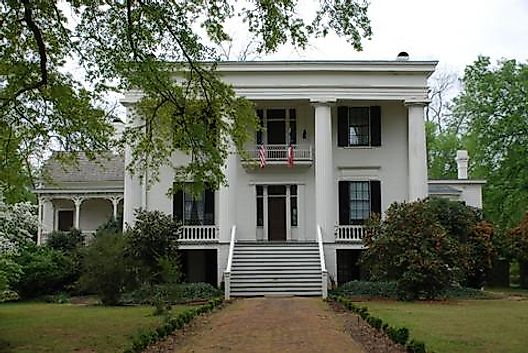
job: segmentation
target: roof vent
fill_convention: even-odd
[[[403,51],[401,52],[397,55],[397,56],[396,60],[399,61],[408,61],[409,59],[409,54],[407,52]]]

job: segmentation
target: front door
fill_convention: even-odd
[[[268,232],[270,241],[286,241],[286,197],[269,197],[268,202]]]

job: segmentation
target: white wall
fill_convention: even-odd
[[[80,228],[82,231],[89,232],[94,231],[100,226],[105,223],[113,217],[113,206],[110,200],[102,199],[88,199],[83,201],[81,205],[80,212]]]

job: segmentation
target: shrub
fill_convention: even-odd
[[[528,288],[528,213],[526,213],[518,226],[510,230],[507,234],[507,240],[506,240],[508,252],[513,259],[517,260],[519,272],[519,283],[522,288]]]
[[[46,242],[46,246],[56,250],[60,250],[66,252],[71,252],[84,243],[84,237],[81,231],[73,228],[67,232],[59,231],[55,231],[50,234]]]
[[[95,236],[96,237],[103,234],[117,234],[122,233],[123,229],[123,221],[122,216],[118,216],[118,219],[110,218],[108,221],[101,225],[96,229]]]
[[[13,204],[6,204],[0,191],[0,254],[5,254],[9,252],[16,252],[20,248],[32,243],[37,234],[38,224],[37,207],[28,202],[24,202]]]
[[[218,289],[211,285],[206,283],[192,283],[176,284],[172,283],[170,284],[146,285],[139,289],[133,291],[124,295],[124,300],[126,303],[141,304],[149,304],[151,305],[158,304],[162,305],[156,301],[160,300],[166,304],[174,304],[210,300],[214,298],[222,296],[223,293]]]
[[[119,234],[102,234],[96,238],[84,251],[84,261],[83,272],[81,278],[81,285],[87,290],[100,295],[101,300],[104,305],[115,305],[119,303],[122,294],[125,290],[127,286],[133,282],[133,278],[130,273],[130,269],[132,265],[125,255],[125,240],[123,236]]]
[[[46,247],[33,245],[22,248],[13,260],[19,265],[23,274],[13,285],[13,289],[24,298],[29,298],[39,296],[45,294],[51,294],[62,290],[67,286],[72,284],[76,279],[78,270],[70,257],[66,256],[63,252]]]
[[[126,242],[125,249],[126,254],[137,261],[140,265],[138,272],[145,282],[152,283],[162,283],[167,276],[167,270],[170,269],[171,275],[179,277],[179,259],[177,250],[178,246],[177,239],[175,235],[178,229],[177,223],[169,216],[157,211],[136,211],[136,224],[125,233]]]
[[[362,254],[362,262],[368,266],[373,279],[379,281],[395,281],[401,299],[433,298],[437,297],[441,291],[452,283],[459,281],[462,275],[460,260],[460,252],[457,242],[450,238],[442,227],[436,222],[434,213],[427,206],[426,201],[422,200],[410,203],[395,203],[390,206],[383,221],[378,218],[374,218],[367,224],[364,242],[367,248]]]
[[[378,281],[380,282],[360,281],[353,281],[346,283],[331,292],[336,295],[355,296],[375,297],[394,298],[398,298],[399,293],[396,282],[386,282]]]

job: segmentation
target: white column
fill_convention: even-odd
[[[113,219],[116,220],[117,218],[118,209],[118,205],[121,200],[121,197],[111,197],[110,199],[112,203],[113,207]]]
[[[74,225],[75,229],[79,230],[80,228],[80,211],[82,203],[84,199],[81,197],[73,197],[72,200],[74,202],[75,208],[75,220]]]
[[[290,185],[286,185],[286,238],[287,240],[291,240],[291,194]]]
[[[221,186],[219,190],[219,200],[218,225],[220,229],[220,241],[226,242],[230,242],[230,235],[232,226],[236,224],[236,179],[237,155],[234,146],[230,149],[224,168],[224,175],[226,176],[227,184],[226,186]]]
[[[321,226],[325,235],[331,234],[333,214],[335,200],[334,199],[334,181],[332,139],[332,127],[331,102],[312,102],[315,110],[315,200],[316,224]]]
[[[144,195],[143,189],[140,180],[140,176],[137,172],[133,175],[127,168],[133,158],[132,154],[132,150],[127,144],[125,147],[125,161],[124,169],[125,167],[124,188],[123,225],[133,226],[135,222],[135,216],[134,214],[135,210],[142,207]],[[123,103],[127,109],[127,114],[126,129],[139,126],[141,123],[141,118],[136,114],[134,114],[134,104],[140,99],[137,97],[133,97],[128,99],[126,97]]]
[[[420,100],[420,102],[405,102],[408,109],[408,149],[409,201],[413,201],[427,197],[428,193],[427,186],[427,171],[426,148],[424,109],[427,103]]]
[[[307,229],[305,221],[305,203],[306,201],[304,184],[298,184],[297,187],[297,203],[298,231],[297,235],[299,240],[307,240],[309,239],[313,241],[315,239],[314,236],[315,234],[310,237],[308,234],[306,234]]]

